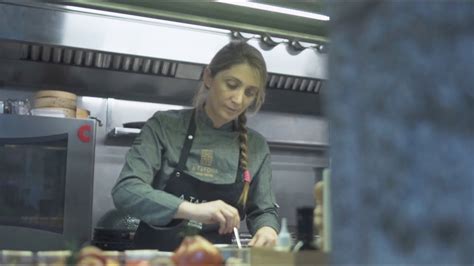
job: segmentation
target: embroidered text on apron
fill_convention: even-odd
[[[237,203],[243,187],[243,182],[241,178],[240,166],[238,171],[236,181],[230,184],[215,184],[202,181],[184,172],[186,161],[192,145],[196,128],[195,119],[195,109],[191,116],[187,132],[177,168],[175,169],[163,190],[176,196],[180,197],[184,196],[185,200],[193,199],[201,202],[205,201],[207,202],[220,199],[238,209],[242,220],[244,216],[244,213]],[[135,235],[134,240],[135,248],[142,249],[157,249],[163,251],[173,251],[179,246],[184,236],[184,231],[188,226],[189,220],[173,219],[170,223],[164,226],[153,226],[141,221]],[[232,234],[222,235],[218,235],[218,223],[211,225],[203,225],[199,233],[208,240],[213,243],[225,243],[230,244],[232,239]]]

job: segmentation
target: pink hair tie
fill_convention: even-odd
[[[250,183],[251,179],[250,172],[248,170],[244,170],[243,175],[244,182]]]

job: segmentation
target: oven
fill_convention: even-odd
[[[87,119],[76,119],[2,114],[0,120],[0,249],[52,250],[57,249],[71,249],[91,240],[94,158],[96,121]]]

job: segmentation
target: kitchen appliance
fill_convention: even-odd
[[[22,115],[2,114],[0,120],[0,249],[53,250],[74,248],[91,240],[91,227],[95,137],[95,120],[86,120]]]

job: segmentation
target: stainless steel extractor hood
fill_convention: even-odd
[[[297,42],[267,35],[248,33],[224,29],[200,26],[74,6],[51,4],[35,1],[0,1],[0,85],[12,84],[41,89],[54,87],[70,90],[84,95],[113,97],[149,101],[162,101],[175,104],[185,104],[189,102],[201,79],[203,69],[218,49],[234,38],[243,38],[261,51],[267,62],[269,74],[267,103],[263,107],[272,110],[318,114],[319,110],[319,93],[323,88],[327,75],[326,71],[327,55],[324,51],[322,43]]]

